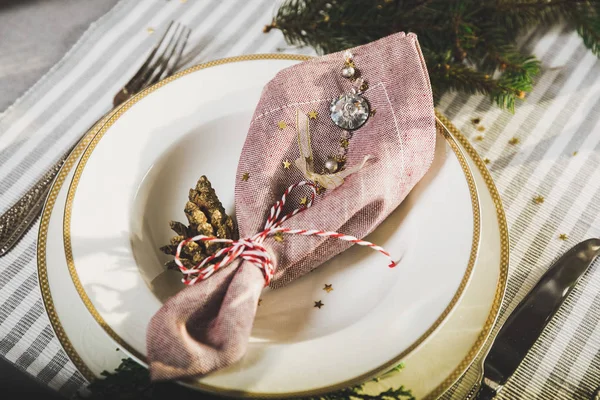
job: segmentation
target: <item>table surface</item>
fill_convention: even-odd
[[[468,137],[488,164],[503,198],[511,231],[511,272],[504,311],[513,307],[533,285],[556,256],[578,241],[590,236],[600,236],[600,101],[600,62],[584,47],[576,34],[567,28],[557,27],[548,30],[535,30],[522,40],[521,45],[541,58],[543,70],[534,89],[514,115],[499,110],[483,97],[458,94],[445,94],[438,108]],[[102,113],[101,101],[108,103],[110,93],[100,100],[86,99],[86,108],[95,107],[99,114],[84,120],[65,119],[74,125],[72,131],[60,131],[61,125],[51,129],[45,120],[37,118],[7,145],[1,141],[5,133],[46,93],[53,93],[87,50],[85,44],[101,42],[102,36],[97,31],[107,24],[123,23],[127,13],[137,13],[148,20],[164,12],[180,16],[188,12],[206,19],[191,27],[203,33],[188,46],[197,53],[188,59],[188,64],[244,53],[284,51],[308,53],[310,49],[288,48],[275,30],[266,36],[260,33],[261,24],[268,21],[273,11],[272,0],[205,0],[209,6],[199,12],[200,2],[167,0],[121,0],[120,9],[102,21],[64,61],[63,57],[94,21],[113,6],[118,0],[8,0],[0,1],[0,110],[7,110],[0,117],[0,166],[11,161],[4,153],[11,145],[27,144],[38,135],[55,135],[56,140],[66,137],[63,147]],[[597,262],[567,301],[515,377],[500,398],[524,398],[587,399],[600,383],[600,270]],[[6,349],[0,341],[0,360],[6,359],[54,388],[71,395],[84,381],[62,351],[45,314],[38,294],[31,294],[35,284],[35,234],[29,233],[11,257],[0,258],[0,338],[11,335],[19,328],[18,338]],[[24,164],[26,173],[6,172],[0,167],[0,212],[5,210],[54,159],[46,153],[36,165]],[[150,24],[138,20],[129,30],[139,29],[138,34],[120,39],[138,43],[139,61],[153,41],[141,38]],[[107,82],[116,88],[131,71],[131,65],[119,65],[120,73]],[[480,118],[483,134],[470,122],[473,117]],[[49,76],[24,95],[50,69]],[[6,363],[0,363],[0,375],[7,368]],[[546,200],[542,203],[531,201],[539,196]],[[210,30],[220,23],[220,30]],[[8,107],[22,96],[14,107]]]
[[[97,0],[84,2],[77,0],[5,0],[0,2],[0,66],[0,114],[22,95],[65,55],[89,25],[115,5],[119,0]],[[51,400],[59,396],[8,361],[0,355],[0,389],[3,394],[12,393],[35,395],[39,398]]]

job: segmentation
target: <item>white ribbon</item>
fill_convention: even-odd
[[[300,154],[300,158],[295,160],[295,164],[307,179],[319,184],[326,189],[331,190],[342,185],[346,177],[362,169],[366,163],[371,157],[370,155],[365,156],[363,160],[360,164],[350,168],[347,168],[339,172],[331,174],[319,174],[314,172],[314,162],[311,144],[310,133],[310,124],[309,119],[301,110],[296,110],[296,127]]]

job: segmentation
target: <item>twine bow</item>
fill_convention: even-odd
[[[280,199],[271,207],[269,216],[265,224],[264,230],[251,237],[237,240],[225,239],[203,235],[199,235],[184,240],[179,243],[175,256],[175,261],[185,278],[182,280],[187,286],[208,278],[219,269],[229,264],[239,257],[251,262],[262,270],[265,278],[265,286],[268,286],[275,272],[275,267],[271,256],[263,244],[266,238],[279,232],[290,234],[295,234],[307,236],[331,237],[369,247],[385,255],[390,261],[388,266],[393,269],[397,264],[383,248],[372,243],[352,236],[330,231],[298,229],[292,229],[281,227],[282,223],[297,214],[311,207],[316,195],[316,184],[306,181],[302,181],[287,188]],[[184,246],[193,241],[228,243],[228,247],[221,249],[192,268],[186,268],[180,260],[181,251]],[[289,213],[279,217],[286,202],[286,198],[292,190],[305,185],[311,189],[310,198],[305,205],[295,209]],[[221,260],[211,264],[216,258]]]
[[[371,156],[367,155],[360,164],[350,168],[347,168],[339,172],[331,174],[319,174],[314,172],[313,157],[310,132],[309,119],[306,115],[298,110],[296,110],[296,125],[300,156],[299,158],[295,160],[295,164],[307,179],[319,184],[326,189],[331,190],[342,185],[346,177],[362,169]]]

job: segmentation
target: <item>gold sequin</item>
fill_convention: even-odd
[[[578,155],[578,151],[574,151],[572,154],[572,156],[574,156]]]
[[[258,301],[258,306],[260,306],[262,302],[262,300],[260,297]]]
[[[484,158],[483,161],[485,164],[488,164],[492,161],[488,158]]]
[[[485,127],[481,125],[480,125],[476,127],[477,131],[481,132],[485,131]]]
[[[332,286],[332,284],[325,284],[323,290],[327,292],[328,293],[329,293],[334,290]]]
[[[318,113],[314,110],[308,113],[309,118],[312,119],[317,119],[318,115]]]
[[[347,149],[349,146],[349,140],[347,139],[341,139],[340,142],[341,147],[345,149]]]
[[[476,118],[471,119],[471,122],[475,125],[479,124],[481,121],[481,119],[476,117]]]
[[[247,172],[246,172],[242,174],[242,181],[248,181],[250,174]]]
[[[508,142],[509,144],[514,145],[518,144],[520,141],[520,139],[516,137],[511,138]]]
[[[543,196],[539,195],[535,197],[534,198],[533,200],[535,204],[540,204],[544,203],[545,199]]]
[[[283,164],[283,168],[285,169],[289,169],[291,165],[291,163],[287,160],[285,160],[281,163]]]
[[[568,235],[564,233],[562,233],[559,235],[559,239],[564,241],[568,240]]]
[[[273,236],[274,240],[281,243],[282,242],[284,241],[284,237],[283,232],[276,232]]]
[[[370,115],[371,117],[375,116],[376,113],[376,109],[371,109],[370,111]]]
[[[484,136],[482,135],[477,135],[475,138],[476,141],[482,141],[484,140]]]
[[[277,123],[279,129],[282,130],[286,128],[287,126],[286,122],[284,121],[279,121],[278,124]]]
[[[148,27],[147,30],[148,33],[150,34],[154,33],[154,28],[150,27]]]
[[[321,309],[324,305],[320,299],[319,301],[315,301],[314,303],[314,307],[317,308]]]

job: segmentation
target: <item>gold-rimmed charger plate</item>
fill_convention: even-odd
[[[52,210],[51,204],[49,203],[46,209],[44,214],[49,216],[51,214],[49,214]],[[500,279],[498,288],[499,287],[501,288],[500,292],[503,293],[504,282],[503,284],[502,279]],[[44,235],[42,234],[43,232],[41,232],[40,235],[40,243],[45,242],[45,240],[42,240]],[[55,185],[55,188],[53,188],[53,194],[54,192],[58,193],[58,190],[59,188],[60,190],[60,186],[58,186],[58,189]],[[44,249],[40,245],[40,257],[43,258],[43,257],[42,253]],[[55,324],[55,328],[57,326],[56,324],[60,325],[60,322],[58,321],[54,321],[53,319],[53,324]],[[46,274],[42,274],[42,268],[40,267],[40,278],[41,276]],[[408,378],[407,372],[405,371],[404,375]],[[492,310],[495,318],[495,312],[497,312],[497,309],[496,311]],[[498,214],[497,218],[500,219],[500,214]],[[42,261],[41,263],[40,261],[40,265],[41,267],[43,265]],[[498,301],[494,304],[498,303],[499,306],[499,301],[500,300],[496,299]],[[502,249],[502,250],[504,253],[506,249]],[[51,304],[49,302],[47,299],[47,304]],[[281,55],[277,55],[277,57],[281,57]],[[410,372],[410,368],[406,371]],[[418,355],[419,352],[414,353]],[[233,60],[234,62],[235,61],[237,60]],[[498,292],[498,291],[499,290],[495,291]],[[465,362],[461,363],[464,364],[464,363]],[[453,374],[456,375],[456,374],[457,373]],[[228,60],[231,61],[232,61],[232,60]],[[501,299],[501,294],[500,297]],[[259,55],[258,57],[260,57]],[[43,231],[43,229],[41,230]],[[42,286],[44,286],[43,284]],[[494,308],[493,306],[492,308]],[[460,137],[459,138],[460,140]],[[64,177],[63,178],[64,180]],[[492,184],[493,186],[493,183]],[[488,186],[489,188],[489,185]],[[501,208],[500,209],[501,211]]]

